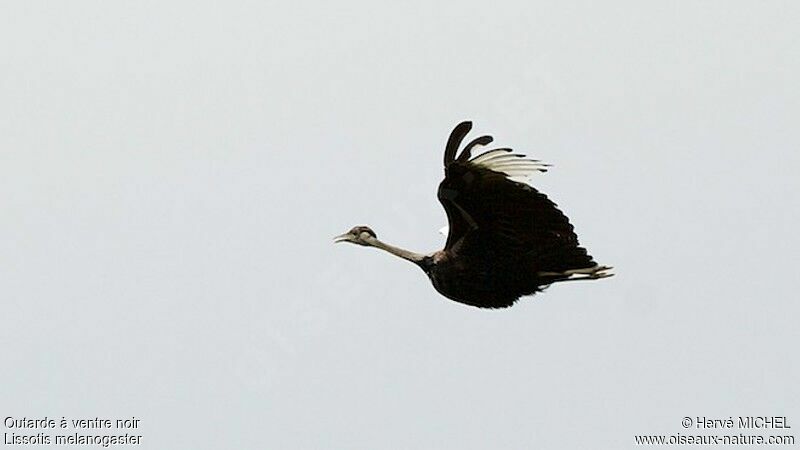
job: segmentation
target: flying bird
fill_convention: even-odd
[[[508,148],[497,148],[472,156],[476,147],[487,145],[493,141],[492,136],[480,136],[467,143],[458,154],[458,150],[473,124],[466,121],[457,125],[450,134],[444,153],[444,179],[439,185],[438,198],[445,210],[450,225],[444,249],[430,254],[419,254],[390,245],[379,240],[375,232],[367,226],[358,226],[335,238],[333,242],[346,242],[380,249],[412,262],[425,272],[438,292],[449,299],[469,305],[484,308],[502,308],[510,306],[520,297],[534,294],[554,283],[578,280],[593,280],[612,276],[611,267],[598,265],[581,245],[568,219],[553,202],[526,182],[535,173],[546,172],[549,165],[517,153]]]

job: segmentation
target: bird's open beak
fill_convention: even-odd
[[[351,241],[353,237],[350,233],[345,233],[343,234],[335,237],[333,241],[335,242],[333,243],[346,242]]]

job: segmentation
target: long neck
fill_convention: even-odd
[[[387,244],[375,238],[370,238],[366,241],[372,246],[378,248],[404,259],[419,265],[423,262],[425,255],[419,254]]]

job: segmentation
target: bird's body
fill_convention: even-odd
[[[512,305],[519,297],[536,293],[551,283],[580,279],[597,279],[609,276],[609,267],[599,266],[578,243],[578,239],[566,216],[544,195],[528,184],[518,181],[534,172],[546,171],[547,165],[514,153],[509,149],[495,149],[471,158],[471,150],[477,145],[485,145],[493,140],[490,136],[482,136],[468,143],[456,159],[456,153],[464,137],[471,128],[471,122],[463,122],[452,131],[445,150],[445,178],[439,186],[438,197],[445,209],[449,223],[448,238],[444,249],[429,255],[422,255],[402,250],[379,241],[369,227],[356,227],[336,240],[377,247],[413,262],[423,269],[438,292],[453,300],[477,307],[500,308]]]

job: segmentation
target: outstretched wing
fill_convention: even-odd
[[[505,148],[494,149],[472,157],[471,152],[474,146],[491,142],[491,136],[484,136],[470,142],[458,158],[454,157],[459,145],[471,127],[471,123],[463,122],[456,127],[450,137],[445,157],[445,178],[439,186],[438,197],[448,215],[449,231],[445,251],[466,257],[479,266],[503,264],[512,260],[519,270],[532,270],[554,272],[591,267],[596,263],[578,243],[578,239],[567,217],[544,195],[531,186],[518,180],[539,172],[546,172],[548,165]],[[489,270],[484,267],[475,270]]]

